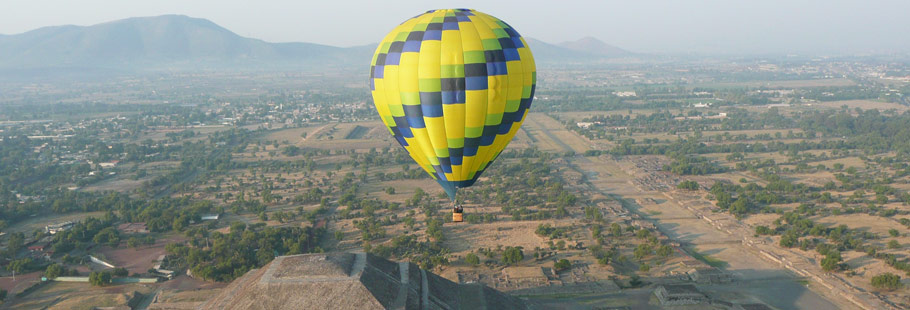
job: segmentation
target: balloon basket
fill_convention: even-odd
[[[463,222],[463,208],[460,206],[456,206],[458,207],[453,208],[452,219],[453,222],[458,223]]]

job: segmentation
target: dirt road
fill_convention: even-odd
[[[798,275],[762,257],[758,250],[743,243],[746,231],[729,229],[731,223],[713,223],[705,219],[691,207],[683,204],[710,203],[697,200],[682,202],[667,195],[667,189],[656,189],[652,186],[641,186],[640,172],[627,162],[620,163],[609,156],[591,157],[576,156],[568,159],[570,165],[587,177],[587,184],[592,190],[606,195],[625,198],[624,207],[652,221],[663,233],[701,255],[707,257],[717,265],[737,276],[737,283],[726,285],[730,300],[746,302],[757,300],[781,309],[858,309],[856,305],[842,296],[832,296],[830,289],[807,279],[806,275]],[[562,142],[569,139],[565,135],[574,135],[573,142],[582,140],[589,144],[586,148],[598,149],[585,138],[563,128],[552,128],[560,132],[562,140],[551,135],[540,135],[565,151],[573,148]],[[533,117],[532,127],[536,131],[545,132],[553,126],[562,124],[545,115],[538,114]],[[646,182],[653,182],[651,178],[646,178]],[[541,120],[548,117],[551,121]],[[637,202],[646,202],[643,206]],[[725,287],[718,287],[721,292]]]

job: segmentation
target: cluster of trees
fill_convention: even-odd
[[[415,235],[408,235],[395,236],[389,243],[370,247],[370,252],[382,257],[396,257],[400,259],[405,259],[417,264],[422,268],[429,269],[438,266],[450,264],[447,257],[449,250],[443,247],[441,241],[419,241]],[[479,264],[479,258],[471,253],[473,259],[466,258],[468,263],[474,265]]]
[[[910,258],[899,259],[897,255],[889,253],[885,253],[877,250],[873,247],[874,248],[867,248],[866,253],[874,258],[879,259],[883,261],[888,265],[894,268],[902,271],[909,275],[910,275]]]
[[[566,259],[560,259],[556,261],[555,260],[553,267],[554,270],[558,272],[560,271],[567,270],[571,268],[571,263]]]
[[[783,197],[767,191],[760,190],[748,190],[744,187],[736,185],[717,182],[711,187],[710,191],[715,200],[718,207],[739,216],[759,211],[761,207],[754,198],[761,198],[761,201],[771,201],[775,202],[782,201]],[[749,189],[754,189],[762,186],[753,183],[748,186]]]
[[[744,110],[731,113],[731,117],[723,121],[720,130],[769,129],[801,129],[803,132],[787,133],[787,137],[812,139],[820,136],[825,139],[818,141],[805,141],[786,143],[780,141],[758,142],[775,139],[783,139],[783,135],[754,136],[748,144],[738,136],[727,134],[704,138],[698,128],[693,129],[695,135],[667,143],[656,143],[647,139],[639,144],[633,139],[624,139],[609,152],[615,155],[632,155],[655,154],[676,156],[715,153],[734,153],[775,152],[782,151],[790,153],[811,150],[859,150],[875,153],[894,151],[907,154],[910,150],[910,114],[887,115],[875,110],[857,110],[853,115],[846,110],[797,112],[789,116],[780,115],[775,108],[763,113],[751,113]],[[617,121],[614,125],[630,124],[623,118],[614,116],[609,119]],[[719,142],[728,141],[737,143],[723,143],[705,144],[710,141]],[[600,151],[592,151],[589,155],[599,155]],[[651,122],[661,123],[659,119],[650,119]],[[654,128],[653,124],[646,127]]]
[[[554,100],[549,100],[535,101],[534,111],[543,112],[587,111],[612,110],[620,110],[628,108],[628,104],[623,102],[621,98],[616,96],[609,90],[583,90],[575,89],[571,90],[557,89],[547,90],[547,96]]]
[[[465,263],[470,264],[468,265],[476,266],[480,264],[480,259],[476,254],[472,253],[468,253],[465,257]]]
[[[811,99],[821,101],[838,101],[864,99],[875,99],[880,97],[881,93],[880,91],[870,88],[862,86],[841,86],[837,87],[829,86],[824,87],[814,87],[802,89],[800,91],[800,96],[807,99]]]
[[[671,164],[666,165],[661,169],[680,175],[704,175],[708,174],[721,173],[726,171],[725,167],[718,165],[704,157],[692,156],[676,156]]]
[[[690,180],[687,180],[680,182],[677,186],[678,189],[682,189],[692,191],[698,190],[700,187],[698,183],[694,181]]]
[[[39,262],[34,261],[32,258],[27,257],[23,258],[10,261],[6,268],[9,271],[19,274],[25,273],[34,270],[40,270]]]
[[[72,269],[68,269],[63,265],[54,263],[47,266],[45,270],[44,276],[49,279],[54,279],[61,276],[74,276],[78,274],[76,270]]]
[[[551,173],[552,168],[548,161],[552,155],[531,149],[520,152],[512,152],[508,156],[521,159],[517,163],[501,163],[496,165],[484,174],[490,177],[490,182],[486,182],[481,186],[459,191],[459,200],[486,202],[492,202],[502,205],[501,210],[513,220],[541,220],[568,216],[571,209],[577,205],[578,197],[564,187],[565,181]],[[489,222],[496,219],[485,215],[484,221]],[[526,156],[539,156],[535,161]]]
[[[756,226],[756,234],[763,235],[781,235],[779,244],[784,247],[798,247],[803,250],[809,250],[814,249],[824,257],[820,262],[821,267],[826,271],[839,271],[849,269],[843,261],[841,253],[848,250],[864,251],[871,256],[883,259],[887,263],[899,269],[903,267],[910,272],[910,266],[906,265],[906,261],[899,261],[893,256],[878,252],[875,246],[871,245],[866,241],[877,238],[873,233],[850,230],[845,224],[834,227],[827,227],[819,225],[806,216],[815,213],[818,208],[811,205],[803,204],[794,211],[786,212],[778,219],[774,221],[775,228]]]
[[[201,215],[215,210],[212,203],[208,201],[194,201],[187,198],[166,198],[144,201],[133,199],[121,194],[110,193],[99,197],[92,197],[91,201],[100,201],[99,205],[112,206],[102,218],[89,217],[80,222],[75,223],[71,229],[54,234],[50,247],[56,255],[63,255],[75,249],[85,249],[92,244],[103,244],[114,247],[118,246],[124,238],[114,226],[121,222],[145,222],[148,229],[153,232],[182,231],[188,228],[191,222],[201,222]],[[128,246],[136,247],[142,244],[153,244],[155,239],[149,236],[141,238],[133,236],[128,239]],[[118,211],[116,216],[113,210]]]
[[[117,245],[120,239],[119,232],[112,228],[117,218],[111,213],[107,213],[104,217],[100,218],[89,217],[80,222],[75,223],[71,229],[59,232],[54,235],[49,247],[57,255],[63,255],[77,249],[80,250],[85,250],[95,242]]]
[[[22,232],[15,232],[9,234],[7,241],[7,246],[5,250],[0,252],[0,257],[7,259],[11,259],[15,257],[18,252],[24,248],[25,236]]]
[[[562,238],[567,236],[568,230],[566,227],[554,227],[549,224],[539,224],[534,233],[542,237],[547,237],[551,239],[555,239]]]
[[[820,262],[822,269],[829,272],[842,270],[850,268],[846,263],[842,263],[843,259],[840,251],[833,246],[826,244],[820,244],[815,247],[818,253],[825,256]]]
[[[64,255],[75,249],[83,250],[94,244],[100,244],[117,247],[124,238],[114,226],[123,222],[144,222],[151,232],[183,231],[193,222],[201,222],[201,214],[221,211],[208,201],[195,201],[188,198],[165,198],[150,200],[135,199],[123,194],[111,192],[107,193],[78,192],[70,191],[57,191],[46,201],[54,212],[74,212],[107,211],[101,218],[89,217],[74,224],[71,229],[59,232],[52,237],[49,247],[57,256]],[[11,234],[8,250],[1,254],[9,257],[22,249],[23,234]],[[154,243],[154,238],[147,236],[143,238],[132,236],[128,241],[129,246],[134,247],[144,244]],[[44,237],[41,232],[36,238]],[[11,219],[18,218],[14,215]]]
[[[506,247],[503,253],[502,258],[502,262],[507,265],[514,265],[520,263],[524,259],[524,255],[522,247]]]
[[[113,276],[112,272],[108,271],[102,271],[98,272],[91,272],[89,276],[89,283],[94,286],[107,286],[112,282]]]
[[[892,273],[888,272],[874,276],[871,280],[871,285],[876,288],[886,290],[894,290],[899,289],[903,287],[903,283],[901,281],[901,277]]]
[[[242,275],[251,269],[260,267],[271,261],[274,257],[282,255],[289,255],[322,251],[317,245],[319,239],[324,232],[324,228],[320,229],[293,227],[267,227],[262,223],[249,225],[234,222],[231,226],[230,232],[226,234],[215,232],[205,236],[195,236],[192,244],[210,245],[206,247],[200,247],[186,244],[172,243],[166,246],[167,252],[175,257],[179,265],[187,268],[196,276],[207,280],[224,281],[230,281]]]
[[[619,249],[615,247],[605,248],[600,245],[591,245],[588,249],[592,256],[596,259],[599,264],[603,265],[607,265],[617,260],[622,257],[620,254]]]

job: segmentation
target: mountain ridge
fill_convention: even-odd
[[[276,43],[241,36],[209,20],[181,15],[162,15],[146,17],[134,17],[86,26],[64,25],[43,27],[15,35],[0,35],[0,71],[64,68],[86,68],[128,70],[193,69],[293,69],[366,66],[375,48],[376,43],[345,48],[306,42],[284,42]],[[575,61],[588,61],[599,58],[614,57],[623,53],[604,53],[602,49],[608,45],[595,39],[580,44],[568,42],[568,47],[527,38],[539,63]]]
[[[627,56],[631,54],[631,52],[615,46],[606,43],[594,37],[587,36],[574,41],[567,41],[557,44],[560,46],[572,50],[601,55],[609,57],[616,57]]]

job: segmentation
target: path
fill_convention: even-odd
[[[661,190],[646,190],[634,184],[638,171],[628,163],[622,164],[608,156],[592,157],[575,156],[566,159],[571,167],[587,176],[587,187],[606,196],[620,197],[626,200],[623,207],[651,221],[665,234],[672,239],[689,245],[700,254],[724,261],[727,265],[723,269],[737,275],[742,284],[749,283],[746,292],[768,304],[783,309],[822,309],[855,308],[855,304],[841,296],[823,296],[818,293],[825,288],[815,284],[808,287],[801,282],[803,278],[797,276],[786,269],[761,257],[757,250],[743,244],[743,232],[728,229],[730,223],[711,223],[674,199]],[[573,149],[551,134],[548,130],[564,130],[575,139],[583,139],[592,150],[598,148],[593,143],[573,132],[560,128],[548,128],[544,126],[562,125],[546,115],[536,115],[530,121],[535,130],[565,150]],[[649,206],[650,210],[631,201],[661,201]],[[550,118],[546,125],[539,121],[540,118]],[[646,211],[657,211],[653,216]]]
[[[636,213],[647,219],[652,220],[659,230],[670,238],[692,246],[700,253],[726,262],[725,270],[737,275],[740,281],[753,283],[746,292],[759,298],[766,303],[782,309],[834,309],[839,308],[828,300],[815,292],[807,289],[799,282],[800,278],[762,259],[744,247],[740,238],[716,229],[674,201],[668,200],[659,205],[660,214],[650,215],[642,207],[630,202],[624,204],[628,211]],[[624,170],[622,165],[605,156],[583,160],[573,159],[569,161],[583,171],[595,172],[598,176],[588,176],[589,184],[593,189],[606,195],[617,195],[626,199],[664,199],[663,192],[655,191],[647,191],[630,184],[629,179],[634,177]],[[757,283],[751,281],[760,279],[766,280]],[[618,175],[617,170],[625,172]]]

